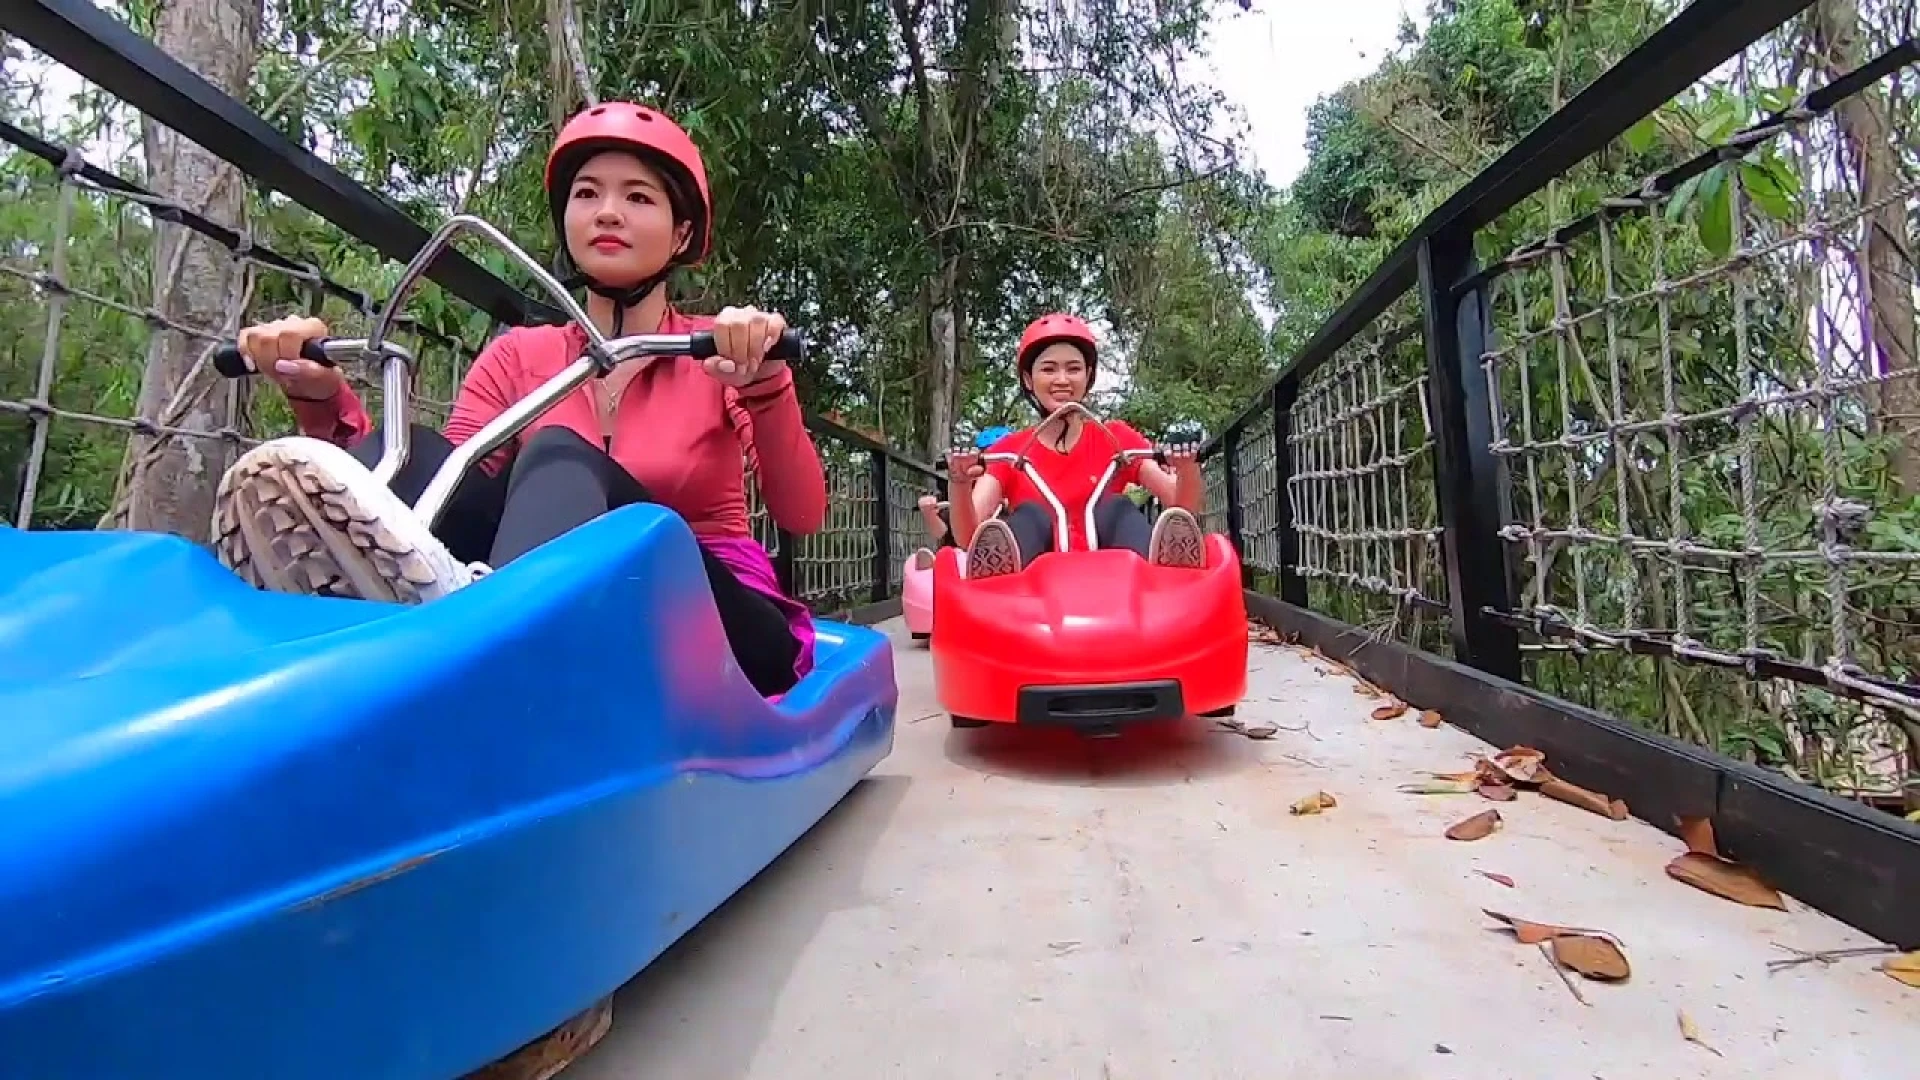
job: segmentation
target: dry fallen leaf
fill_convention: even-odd
[[[1920,989],[1920,951],[1914,951],[1887,958],[1880,966],[1879,970],[1907,986]]]
[[[1702,1039],[1696,1026],[1690,1017],[1683,1011],[1677,1011],[1678,1022],[1680,1031],[1684,1040],[1700,1046],[1717,1056],[1724,1056],[1715,1048]]]
[[[1490,809],[1469,817],[1449,827],[1444,834],[1447,838],[1460,841],[1471,841],[1481,839],[1488,836],[1501,827],[1502,820],[1498,810]]]
[[[1505,875],[1481,870],[1477,870],[1476,872],[1492,881],[1496,882],[1510,888],[1516,887],[1513,879]]]
[[[1537,781],[1543,771],[1545,756],[1543,752],[1527,746],[1516,746],[1496,754],[1489,763],[1515,783],[1532,783]]]
[[[1289,813],[1296,816],[1317,814],[1324,810],[1336,807],[1337,803],[1332,795],[1323,790],[1295,801],[1290,807]]]
[[[1670,877],[1707,892],[1741,904],[1785,911],[1787,907],[1779,893],[1765,882],[1751,869],[1714,856],[1696,852],[1688,852],[1677,857],[1665,867]]]
[[[1474,771],[1445,773],[1441,772],[1432,772],[1425,774],[1438,780],[1472,784],[1478,782],[1481,778],[1479,773]]]
[[[1504,924],[1513,931],[1518,942],[1527,945],[1550,943],[1554,961],[1593,979],[1618,980],[1627,978],[1630,973],[1622,942],[1606,931],[1532,922],[1483,908],[1484,914]],[[1563,948],[1562,942],[1577,942]]]
[[[1627,806],[1623,801],[1609,798],[1601,794],[1557,778],[1550,777],[1540,784],[1538,790],[1541,795],[1581,808],[1616,821],[1625,821],[1629,815]]]
[[[1397,699],[1389,699],[1389,701],[1373,710],[1370,717],[1377,722],[1395,718],[1405,713],[1410,708],[1407,704]]]
[[[1704,817],[1680,816],[1677,820],[1679,834],[1689,852],[1698,853],[1717,857],[1719,854],[1715,840],[1711,819]]]
[[[1568,928],[1522,920],[1483,908],[1484,914],[1505,924],[1514,931],[1516,939],[1520,944],[1532,945],[1548,941],[1561,934],[1568,932]]]
[[[1353,689],[1356,694],[1371,698],[1384,697],[1384,692],[1368,683],[1359,681],[1354,684]]]
[[[1600,981],[1618,981],[1627,979],[1631,972],[1624,953],[1617,944],[1607,938],[1583,934],[1567,933],[1554,937],[1551,942],[1553,957],[1559,964],[1588,978]]]
[[[1430,729],[1438,728],[1443,722],[1442,714],[1435,710],[1425,710],[1420,714],[1419,721],[1422,727]]]
[[[1511,786],[1504,784],[1492,784],[1481,782],[1477,787],[1478,793],[1489,800],[1501,802],[1514,800],[1517,796],[1516,790]]]

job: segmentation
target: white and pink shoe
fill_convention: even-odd
[[[343,448],[311,437],[295,436],[264,442],[241,457],[224,475],[217,492],[213,526],[215,552],[220,561],[248,583],[277,592],[419,604],[464,587],[489,571],[483,564],[461,565],[404,502]]]

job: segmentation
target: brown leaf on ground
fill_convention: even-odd
[[[1887,958],[1880,966],[1879,970],[1907,986],[1920,989],[1920,951],[1914,951]]]
[[[1610,799],[1603,795],[1555,777],[1548,779],[1539,785],[1538,791],[1542,795],[1617,821],[1627,820],[1628,812],[1624,801]]]
[[[1562,966],[1577,972],[1587,978],[1599,981],[1619,981],[1630,977],[1630,967],[1623,950],[1613,941],[1605,937],[1587,934],[1567,933],[1552,938],[1551,947],[1554,960]]]
[[[1562,934],[1569,932],[1568,928],[1524,920],[1483,908],[1483,913],[1492,918],[1503,923],[1514,931],[1516,939],[1520,944],[1533,945],[1548,941]]]
[[[1470,784],[1479,783],[1482,775],[1476,771],[1461,771],[1459,772],[1431,772],[1427,774],[1433,778],[1439,780]]]
[[[1528,921],[1483,908],[1484,914],[1503,923],[1513,931],[1518,942],[1527,945],[1549,944],[1552,958],[1557,965],[1575,971],[1588,978],[1603,981],[1619,981],[1630,977],[1630,968],[1621,942],[1613,935],[1601,930],[1567,927]]]
[[[1444,833],[1447,838],[1459,841],[1471,841],[1481,839],[1490,835],[1502,826],[1502,818],[1497,810],[1489,809],[1462,820],[1449,827]]]
[[[1537,782],[1544,771],[1545,756],[1543,752],[1527,746],[1516,746],[1496,754],[1488,763],[1513,782],[1525,784]]]
[[[1488,909],[1482,909],[1485,915],[1502,923],[1514,931],[1517,941],[1521,944],[1532,945],[1549,941],[1562,936],[1576,936],[1595,937],[1611,941],[1617,946],[1621,944],[1616,936],[1606,931],[1592,928],[1574,927],[1535,922],[1518,918]]]
[[[1478,793],[1485,798],[1498,802],[1512,801],[1518,796],[1516,791],[1511,785],[1488,783],[1482,781],[1477,786]]]
[[[1787,907],[1781,895],[1764,881],[1751,869],[1712,855],[1691,851],[1677,857],[1665,867],[1670,877],[1707,892],[1741,904],[1785,911]]]
[[[1375,708],[1371,714],[1371,718],[1376,721],[1382,721],[1395,718],[1405,713],[1410,708],[1407,704],[1395,698],[1390,698],[1387,703]]]
[[[1716,844],[1711,819],[1705,817],[1677,816],[1676,821],[1680,837],[1690,852],[1718,857],[1719,853]]]
[[[1490,880],[1510,888],[1516,887],[1514,880],[1510,877],[1506,875],[1480,870],[1475,871]]]
[[[1379,698],[1385,696],[1383,691],[1369,683],[1356,678],[1353,688],[1354,693],[1371,698]]]
[[[1297,800],[1289,808],[1290,814],[1296,816],[1317,814],[1323,811],[1338,806],[1334,796],[1324,791],[1320,791]]]
[[[1425,728],[1432,729],[1440,727],[1443,722],[1442,714],[1435,710],[1430,709],[1422,712],[1419,717],[1420,725]]]
[[[1677,1011],[1677,1015],[1680,1032],[1684,1040],[1700,1046],[1717,1056],[1725,1057],[1718,1050],[1703,1040],[1697,1027],[1689,1016],[1683,1011]]]

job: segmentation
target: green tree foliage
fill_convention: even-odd
[[[554,249],[539,183],[554,128],[587,94],[655,102],[675,115],[704,147],[721,227],[712,259],[674,284],[681,303],[698,311],[746,301],[784,310],[816,343],[800,379],[808,404],[926,453],[993,421],[1015,420],[1007,358],[1024,322],[1053,306],[1084,311],[1113,327],[1116,359],[1177,347],[1187,359],[1249,349],[1245,322],[1206,342],[1207,302],[1169,315],[1179,334],[1153,333],[1164,312],[1113,298],[1119,276],[1144,296],[1193,296],[1192,282],[1147,284],[1137,256],[1157,243],[1184,244],[1175,262],[1235,307],[1258,270],[1214,242],[1204,216],[1248,215],[1264,189],[1232,156],[1231,118],[1216,94],[1177,77],[1216,13],[1213,0],[1056,6],[944,0],[780,0],[727,5],[704,0],[387,0],[269,0],[248,103],[283,131],[430,226],[455,209],[486,217],[544,260]],[[13,193],[0,243],[15,274],[0,280],[0,386],[12,401],[32,396],[46,309],[25,275],[45,269],[58,184],[48,163],[12,153],[0,165]],[[84,147],[94,163],[138,183],[148,178],[135,108],[83,85],[75,97],[49,87],[46,60],[13,42],[0,116],[62,144]],[[57,397],[76,412],[128,417],[146,351],[140,319],[78,298],[67,306],[58,343]],[[56,419],[36,522],[75,527],[104,519],[119,496],[124,431]],[[254,239],[378,300],[388,292],[399,269],[302,207],[253,191],[244,223]],[[68,244],[73,267],[121,266],[126,273],[98,294],[138,310],[150,304],[153,225],[137,204],[82,191]],[[471,351],[492,329],[484,315],[428,284],[407,308],[436,346],[427,350],[426,397],[446,401]],[[312,283],[263,271],[254,280],[247,319],[313,307]],[[30,440],[24,416],[0,414],[8,518],[13,519]],[[253,433],[282,431],[289,420],[276,400],[246,406]],[[577,24],[581,63],[553,46],[557,18]],[[467,252],[508,279],[529,284],[500,254],[470,243]],[[349,328],[364,315],[334,296],[320,310]],[[244,0],[176,0],[214,15],[244,9]],[[122,12],[137,29],[154,33],[153,9],[137,1]]]
[[[1916,134],[1885,84],[1858,95],[1824,119],[1687,179],[1655,213],[1622,212],[1557,253],[1538,251],[1500,274],[1493,296],[1504,435],[1517,445],[1570,437],[1584,442],[1508,459],[1514,521],[1605,536],[1671,537],[1718,551],[1810,552],[1834,542],[1821,523],[1829,499],[1869,508],[1854,547],[1893,554],[1920,550],[1920,469],[1915,468],[1914,379],[1896,380],[1836,400],[1833,423],[1821,423],[1811,398],[1737,419],[1742,398],[1805,394],[1823,379],[1913,368],[1912,228],[1899,186],[1920,172]],[[1656,0],[1451,0],[1430,5],[1425,30],[1409,27],[1375,72],[1322,98],[1309,119],[1309,161],[1291,187],[1267,206],[1251,248],[1269,282],[1274,356],[1295,352],[1425,215],[1671,17],[1680,5]],[[1524,608],[1542,602],[1592,626],[1690,638],[1727,653],[1745,648],[1750,600],[1757,646],[1816,667],[1835,653],[1828,598],[1845,596],[1846,653],[1866,671],[1911,681],[1920,665],[1911,628],[1920,593],[1910,562],[1855,563],[1836,580],[1825,561],[1692,558],[1683,577],[1668,559],[1560,538],[1509,546]],[[1482,264],[1494,265],[1663,170],[1717,145],[1897,43],[1911,24],[1911,5],[1893,0],[1829,0],[1752,47],[1728,72],[1691,89],[1475,236]],[[1885,791],[1913,761],[1880,712],[1784,681],[1758,683],[1714,666],[1673,664],[1599,650],[1537,654],[1530,676],[1557,693],[1842,790]],[[1374,625],[1397,618],[1390,599],[1362,602],[1345,586],[1315,584],[1316,603]],[[1847,274],[1816,261],[1808,226],[1819,216],[1840,222],[1826,249],[1873,271]],[[1624,422],[1674,414],[1701,417],[1673,441],[1661,430],[1605,435],[1618,410]],[[1418,335],[1390,355],[1388,384],[1421,374]],[[1411,526],[1434,522],[1430,479],[1408,494]],[[1378,324],[1417,327],[1418,305],[1402,302]],[[1757,254],[1738,275],[1726,266],[1738,247]],[[1574,320],[1571,334],[1537,337],[1558,319]],[[1660,281],[1683,283],[1658,304],[1651,290]]]

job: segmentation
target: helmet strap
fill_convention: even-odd
[[[665,283],[670,276],[673,268],[671,264],[657,273],[646,278],[631,287],[622,289],[607,286],[576,270],[561,282],[568,289],[584,287],[588,291],[613,302],[614,309],[612,328],[609,337],[618,337],[622,335],[625,311],[630,307],[639,304]]]

